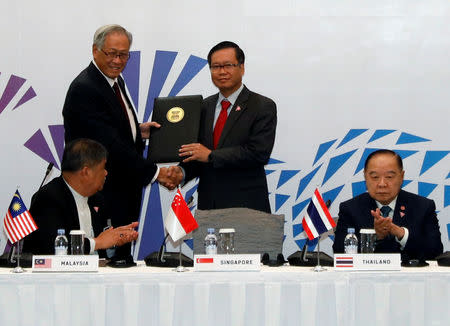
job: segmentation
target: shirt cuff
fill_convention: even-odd
[[[183,177],[180,183],[180,187],[183,187],[185,183],[185,174],[186,176],[185,170],[182,166],[178,165],[178,166],[181,170],[183,175]]]
[[[159,174],[160,169],[157,165],[157,169],[155,174],[151,181],[151,183],[154,183],[156,180]]]
[[[401,228],[403,228],[405,233],[404,234],[403,238],[400,240],[396,237],[395,236],[395,240],[399,243],[401,247],[400,249],[403,250],[406,245],[407,239],[408,241],[409,233],[409,232],[407,228],[403,227]]]
[[[89,255],[90,255],[94,254],[95,250],[95,245],[96,243],[94,239],[88,238],[88,239],[90,242],[90,250]]]

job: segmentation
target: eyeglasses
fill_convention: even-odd
[[[102,49],[101,51],[108,57],[106,58],[113,60],[118,57],[120,60],[125,61],[129,59],[130,55],[130,53],[129,52],[125,53],[120,53],[113,51],[107,52]]]
[[[210,70],[213,72],[217,72],[221,69],[223,68],[224,70],[228,72],[232,70],[234,68],[240,66],[240,64],[239,64],[225,63],[227,64],[219,65],[212,65],[210,66]]]

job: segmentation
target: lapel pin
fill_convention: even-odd
[[[236,110],[234,111],[240,111],[241,110],[240,106],[237,106]]]

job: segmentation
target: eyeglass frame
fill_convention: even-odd
[[[116,51],[107,52],[102,49],[100,51],[104,53],[107,58],[113,60],[118,57],[121,61],[127,61],[130,57],[130,52],[126,53],[114,52]],[[126,56],[126,58],[123,57]]]
[[[223,69],[226,71],[231,71],[233,67],[234,68],[241,66],[241,63],[234,64],[232,63],[228,63],[221,65],[215,64],[210,66],[210,70],[213,72],[217,72]]]

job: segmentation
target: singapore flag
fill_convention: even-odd
[[[189,233],[199,227],[185,201],[179,189],[178,189],[167,215],[164,221],[165,227],[167,231],[170,235],[174,242],[175,242],[182,238]]]

